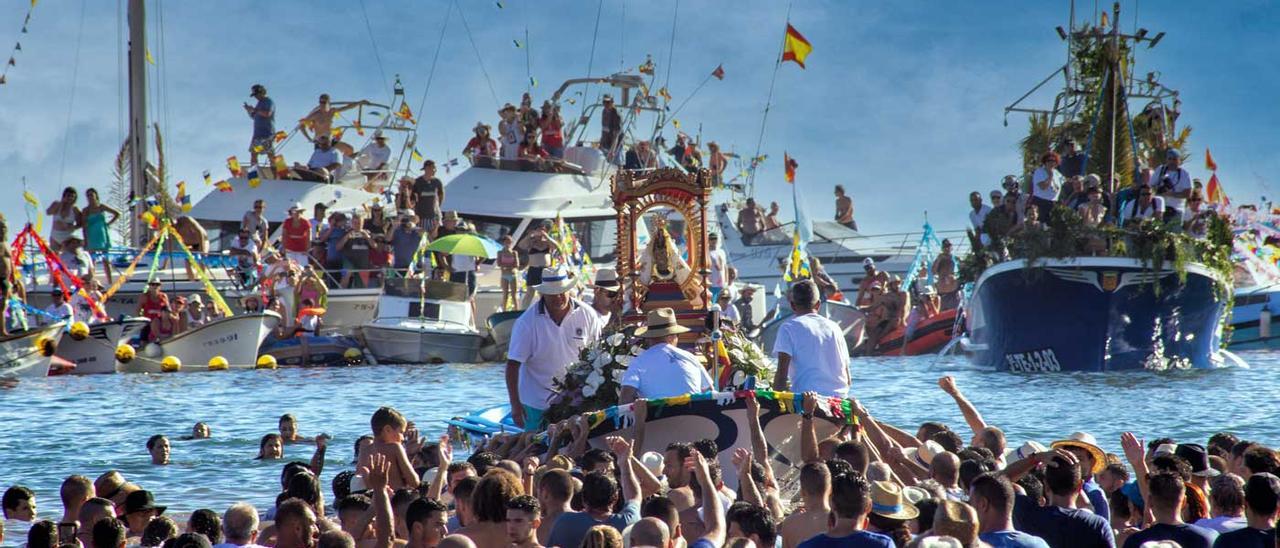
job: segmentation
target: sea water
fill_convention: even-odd
[[[352,468],[354,439],[370,432],[369,417],[379,405],[399,408],[431,440],[445,432],[443,420],[507,401],[502,364],[483,364],[253,370],[146,375],[132,374],[56,377],[23,381],[0,388],[0,490],[19,483],[36,491],[40,517],[56,520],[62,511],[57,492],[65,476],[79,473],[93,479],[108,469],[119,469],[125,477],[151,491],[170,513],[185,514],[202,507],[221,512],[234,501],[248,501],[263,511],[272,506],[280,487],[281,461],[254,461],[262,435],[276,431],[280,414],[295,414],[301,435],[331,434],[332,438],[321,480],[328,505],[333,503],[330,486],[334,474]],[[1280,415],[1275,378],[1280,369],[1280,353],[1243,353],[1251,368],[1163,372],[1017,374],[977,370],[961,358],[856,358],[852,364],[853,392],[875,417],[912,431],[924,420],[939,420],[954,426],[966,440],[969,432],[953,401],[936,386],[938,377],[949,374],[990,423],[1005,429],[1011,448],[1031,439],[1047,444],[1077,430],[1093,433],[1106,450],[1119,453],[1119,434],[1131,430],[1148,439],[1163,436],[1203,443],[1215,432],[1226,431],[1273,446],[1280,444]],[[166,434],[172,442],[171,466],[152,466],[144,443],[152,434]],[[309,461],[314,445],[286,445],[285,460]],[[197,420],[210,424],[212,439],[182,441]],[[24,543],[26,527],[8,521],[6,546]]]

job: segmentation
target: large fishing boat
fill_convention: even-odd
[[[984,247],[978,244],[966,263],[970,273],[979,270],[967,308],[967,333],[961,344],[976,364],[1019,372],[1084,371],[1213,367],[1223,364],[1222,332],[1233,292],[1228,259],[1229,231],[1213,228],[1225,223],[1216,216],[1208,220],[1212,226],[1197,236],[1183,232],[1182,216],[1168,223],[1157,219],[1125,224],[1123,229],[1087,226],[1069,209],[1058,206],[1044,220],[1043,230],[1027,230]],[[1153,72],[1140,82],[1133,79],[1133,50],[1140,46],[1153,47],[1165,33],[1150,36],[1146,29],[1121,33],[1118,2],[1110,13],[1102,14],[1100,25],[1070,23],[1070,31],[1057,30],[1068,46],[1069,63],[1060,69],[1066,84],[1049,110],[1027,109],[1015,102],[1005,112],[1031,112],[1032,133],[1024,142],[1024,162],[1029,170],[1056,144],[1075,139],[1087,144],[1080,153],[1066,157],[1077,175],[1103,172],[1103,187],[1111,197],[1134,181],[1164,182],[1144,172],[1140,160],[1162,165],[1168,152],[1185,146],[1187,132],[1177,132],[1177,93],[1161,84]],[[1130,101],[1146,100],[1139,116],[1130,116]],[[1132,204],[1111,204],[1112,216]]]

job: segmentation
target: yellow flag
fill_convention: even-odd
[[[813,48],[812,44],[792,26],[788,23],[786,29],[784,40],[784,48],[782,61],[792,61],[799,65],[802,69],[805,68],[805,59]]]
[[[155,60],[148,47],[145,51],[145,58],[147,63],[152,65],[156,65]]]

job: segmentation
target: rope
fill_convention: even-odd
[[[418,110],[418,121],[420,124],[425,116],[425,102],[432,84],[438,60],[446,34],[450,17],[453,10],[454,4],[450,3],[447,8],[446,14],[441,29],[435,52],[433,56],[431,64]]]
[[[762,117],[761,126],[755,151],[751,159],[759,158],[766,130],[768,115],[770,111],[772,98],[777,75],[781,65],[783,52],[785,50],[786,36],[784,31],[784,37],[782,41],[771,79],[765,107]],[[753,168],[750,171],[748,183],[748,193],[754,196],[754,185],[757,169]],[[792,5],[789,1],[787,10],[786,21],[789,26],[789,16]]]
[[[529,27],[528,22],[529,6],[529,2],[526,1],[524,5],[525,24],[524,35],[524,46],[526,61],[526,91],[532,93],[534,82],[531,69],[531,45],[529,37]]]
[[[679,7],[679,0],[675,0],[675,8],[673,12],[673,18],[671,35],[670,40],[666,74],[664,80],[663,86],[666,87],[670,84],[671,73],[673,64],[674,46],[676,35]]]
[[[587,79],[591,77],[593,68],[594,54],[596,49],[603,4],[603,0],[599,0],[594,26],[588,64],[585,72]],[[588,83],[584,88],[580,113],[578,119],[581,119],[585,114],[588,102],[587,97],[592,83]]]
[[[463,11],[459,4],[457,8],[462,23],[466,32],[470,43],[477,58],[479,67],[480,68],[488,86],[491,96],[494,101],[495,108],[501,108],[501,103],[499,100],[489,74],[485,67],[478,47],[471,32]],[[458,5],[457,0],[454,0],[453,4]]]
[[[78,79],[78,73],[86,7],[84,0],[81,0],[76,46],[74,51],[72,77],[69,93],[66,122],[63,139],[63,148],[59,173],[59,186],[63,186],[66,162],[68,153],[71,121],[74,110],[75,95]]]
[[[367,12],[364,0],[359,0],[360,9],[373,50],[375,60],[379,69],[381,80],[384,86],[388,86],[388,79],[380,55],[379,50],[371,25]],[[392,98],[392,102],[394,102],[394,96],[390,88],[387,88],[387,92]]]

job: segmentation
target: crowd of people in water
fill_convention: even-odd
[[[1044,231],[1054,209],[1063,208],[1076,214],[1085,227],[1111,226],[1128,229],[1151,223],[1198,238],[1207,237],[1210,217],[1225,213],[1217,211],[1217,205],[1206,201],[1206,190],[1200,179],[1194,179],[1182,165],[1182,156],[1175,148],[1165,151],[1163,163],[1153,163],[1135,174],[1132,185],[1110,194],[1104,187],[1102,176],[1085,172],[1084,157],[1072,141],[1066,141],[1059,152],[1047,152],[1041,156],[1039,165],[1025,180],[1014,175],[1004,177],[1000,188],[989,193],[990,204],[985,204],[981,192],[970,192],[969,222],[978,246],[992,250],[1000,259],[1008,256],[1007,244],[1013,237]],[[1081,252],[1099,256],[1107,252],[1109,243],[1100,235],[1083,242]]]
[[[1280,459],[1274,449],[1222,432],[1206,440],[1141,439],[1130,432],[1108,444],[1122,447],[1121,455],[1107,452],[1088,432],[1074,432],[1046,445],[1031,440],[1013,448],[998,425],[989,423],[950,377],[941,377],[938,386],[957,405],[967,424],[957,429],[931,420],[910,431],[880,420],[860,402],[853,400],[855,420],[833,433],[817,393],[807,392],[799,412],[799,458],[790,463],[772,457],[758,417],[769,409],[748,392],[746,422],[752,445],[732,450],[732,466],[721,466],[720,449],[711,438],[673,443],[658,451],[640,451],[650,419],[645,400],[636,400],[634,425],[592,442],[588,420],[580,416],[549,425],[544,434],[498,434],[483,441],[465,458],[455,458],[456,438],[428,439],[400,413],[384,406],[372,414],[369,433],[353,441],[353,461],[325,487],[318,481],[330,445],[328,436],[304,437],[294,415],[281,416],[277,431],[263,436],[256,459],[281,461],[284,444],[315,444],[312,460],[283,463],[275,505],[266,509],[239,502],[224,509],[199,509],[186,516],[166,515],[166,494],[135,484],[113,469],[96,476],[71,475],[61,484],[61,515],[52,520],[37,512],[50,495],[13,484],[3,494],[4,519],[29,523],[27,548],[217,547],[446,547],[547,546],[599,548],[644,547],[998,547],[1273,547],[1280,504]],[[172,448],[166,435],[157,435],[141,442],[155,466],[168,465]],[[213,423],[195,424],[184,450],[214,436]]]

